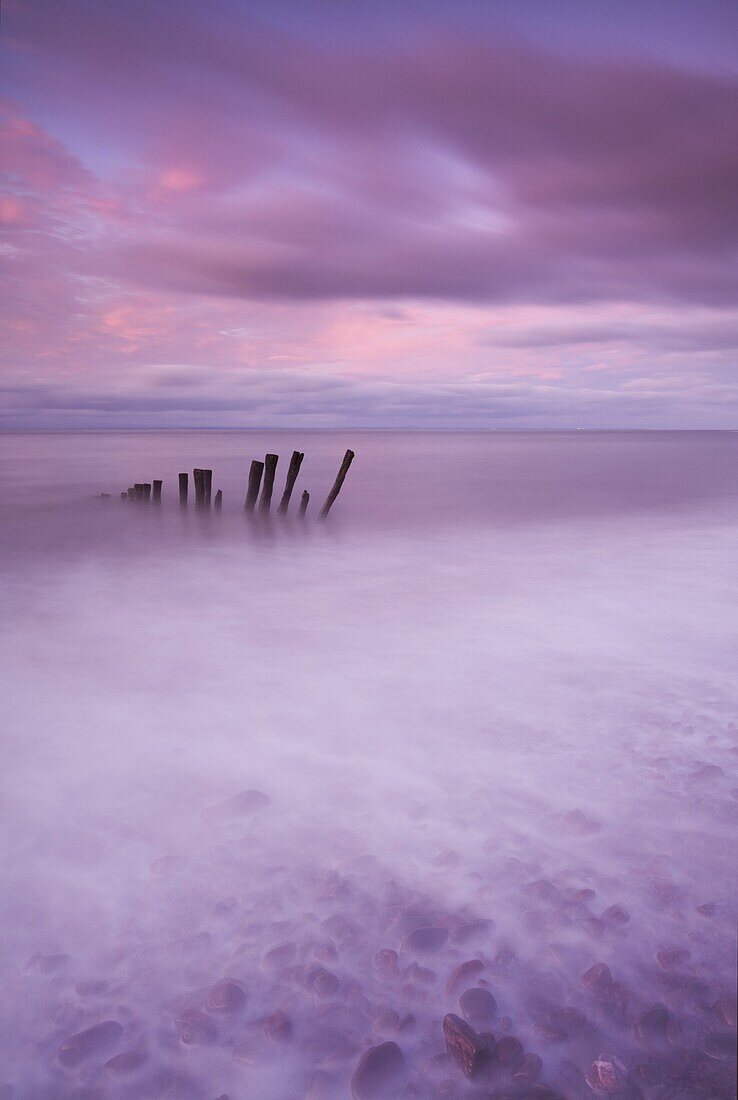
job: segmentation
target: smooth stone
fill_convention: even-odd
[[[624,1091],[627,1086],[628,1080],[627,1070],[623,1063],[614,1055],[600,1054],[585,1072],[585,1079],[591,1090],[599,1094],[615,1094]]]
[[[58,1053],[58,1058],[62,1065],[70,1067],[75,1067],[84,1060],[108,1049],[116,1043],[123,1035],[123,1028],[117,1021],[107,1020],[70,1036],[61,1043]]]
[[[237,1012],[246,1005],[246,995],[241,986],[232,981],[223,980],[213,985],[208,993],[206,1001],[206,1009],[211,1012],[226,1013]]]
[[[608,965],[603,962],[595,964],[586,971],[582,976],[582,983],[599,995],[605,995],[611,988],[613,984],[612,974]]]
[[[297,953],[297,947],[295,943],[287,942],[278,945],[269,950],[265,955],[262,962],[263,967],[267,969],[276,969],[290,965],[296,957]]]
[[[138,1069],[147,1061],[148,1057],[145,1051],[140,1049],[132,1049],[116,1055],[105,1063],[104,1068],[110,1072],[122,1075],[127,1073],[134,1072]]]
[[[289,1042],[292,1036],[293,1027],[290,1021],[286,1015],[282,1010],[278,1010],[265,1020],[262,1027],[265,1036],[270,1043],[277,1045]]]
[[[405,1068],[404,1055],[396,1043],[389,1041],[370,1048],[363,1053],[358,1063],[351,1080],[351,1093],[354,1100],[377,1100],[388,1095],[391,1090],[397,1088]]]
[[[521,1065],[524,1058],[524,1050],[521,1042],[513,1036],[508,1035],[504,1035],[497,1042],[495,1049],[495,1057],[498,1062],[516,1068]]]
[[[195,1008],[184,1009],[177,1019],[177,1023],[180,1029],[180,1038],[186,1045],[209,1045],[215,1042],[218,1036],[218,1032],[213,1022],[202,1012]]]
[[[522,1062],[518,1068],[513,1072],[513,1080],[519,1084],[535,1084],[539,1078],[543,1065],[542,1060],[537,1054],[525,1054]]]
[[[435,926],[426,926],[414,930],[405,937],[402,946],[402,950],[407,950],[419,953],[432,953],[438,951],[446,944],[449,934],[448,928]]]
[[[489,1062],[491,1054],[489,1047],[469,1024],[455,1014],[448,1014],[443,1021],[443,1030],[448,1052],[460,1067],[466,1077],[472,1078],[479,1074]]]
[[[477,959],[471,959],[460,964],[453,970],[446,983],[446,994],[453,994],[461,985],[465,984],[484,969],[484,961]]]
[[[459,1002],[462,1014],[468,1023],[477,1028],[493,1021],[496,1014],[497,1005],[494,996],[485,988],[478,987],[468,989],[462,993]]]

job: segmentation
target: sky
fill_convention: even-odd
[[[229,427],[372,428],[735,428],[738,403],[738,5],[732,0],[362,0],[126,0],[4,0],[0,28],[0,253],[2,263],[0,426],[11,429]]]

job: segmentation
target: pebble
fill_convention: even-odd
[[[186,1045],[210,1045],[216,1041],[218,1034],[216,1026],[204,1013],[195,1008],[187,1008],[180,1013],[176,1022],[180,1029],[180,1038]]]
[[[669,970],[686,963],[690,957],[690,953],[687,949],[681,948],[660,949],[656,954],[656,959],[660,967],[665,970]]]
[[[206,1001],[206,1007],[208,1011],[222,1013],[230,1013],[238,1011],[246,1005],[246,994],[240,985],[233,981],[224,980],[217,983],[210,988]]]
[[[607,995],[613,984],[612,974],[608,965],[603,962],[599,962],[590,967],[582,976],[582,981],[584,985],[600,996]]]
[[[265,969],[277,969],[291,964],[297,956],[297,947],[295,943],[287,942],[278,945],[274,947],[265,954],[262,964]]]
[[[397,1088],[405,1068],[404,1054],[396,1043],[389,1041],[367,1049],[362,1055],[357,1065],[351,1080],[351,1093],[354,1100],[379,1100],[390,1095],[391,1091]]]
[[[484,961],[477,959],[472,959],[458,965],[452,972],[446,984],[446,994],[454,994],[458,988],[480,973],[484,968]]]
[[[108,1071],[116,1074],[123,1075],[138,1070],[147,1060],[147,1055],[145,1051],[141,1049],[131,1049],[114,1056],[105,1063],[104,1068]]]
[[[495,1049],[495,1056],[497,1061],[505,1065],[516,1068],[522,1064],[524,1057],[524,1051],[521,1042],[516,1038],[509,1035],[505,1035],[500,1038],[497,1043]]]
[[[80,1032],[72,1035],[63,1041],[59,1048],[58,1057],[61,1064],[68,1067],[75,1067],[88,1058],[107,1050],[117,1042],[123,1035],[123,1027],[115,1020],[106,1020]]]
[[[448,1014],[443,1020],[443,1029],[448,1052],[460,1067],[466,1077],[472,1078],[478,1075],[490,1062],[491,1054],[489,1046],[483,1042],[480,1036],[462,1019],[454,1014]]]
[[[279,1045],[289,1042],[292,1036],[293,1029],[292,1024],[286,1015],[282,1010],[278,1010],[265,1020],[262,1027],[265,1036],[272,1045]]]
[[[497,1005],[494,996],[486,989],[478,987],[468,989],[461,995],[459,1002],[462,1014],[467,1022],[478,1029],[492,1022],[496,1014]]]
[[[412,951],[418,953],[432,953],[438,951],[446,944],[449,934],[448,928],[435,926],[426,926],[411,931],[405,938],[402,945],[402,950]]]
[[[542,1059],[536,1054],[529,1053],[524,1055],[523,1060],[513,1074],[513,1080],[518,1084],[535,1084],[539,1077],[543,1066]]]
[[[671,1020],[670,1014],[664,1005],[658,1004],[641,1013],[635,1022],[634,1029],[636,1039],[648,1048],[657,1049],[668,1044],[670,1040],[669,1027]]]
[[[711,1059],[720,1060],[734,1059],[736,1054],[736,1036],[731,1032],[710,1032],[703,1039],[701,1046],[702,1052]]]
[[[620,1093],[627,1087],[628,1081],[627,1069],[615,1055],[600,1054],[585,1072],[585,1080],[593,1092],[600,1094],[615,1094]]]

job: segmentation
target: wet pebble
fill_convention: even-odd
[[[582,976],[582,983],[599,996],[604,996],[609,992],[613,984],[613,980],[611,971],[608,965],[603,962],[599,962],[590,967]]]
[[[412,930],[405,938],[402,945],[402,950],[423,954],[436,952],[446,945],[449,935],[449,928],[434,926],[426,926]]]
[[[280,1045],[289,1042],[292,1037],[293,1029],[292,1023],[282,1010],[277,1010],[263,1022],[262,1029],[267,1040],[273,1045]]]
[[[262,964],[265,969],[278,969],[290,965],[295,959],[297,955],[297,947],[295,943],[289,942],[285,942],[274,947],[265,954]]]
[[[363,1053],[357,1065],[351,1080],[351,1093],[354,1100],[379,1100],[390,1095],[398,1086],[405,1069],[405,1060],[401,1050],[396,1043],[389,1041],[370,1048]]]
[[[134,1072],[147,1062],[147,1055],[145,1051],[141,1049],[131,1049],[114,1056],[105,1063],[104,1068],[109,1072],[119,1075],[123,1075]]]
[[[491,1055],[490,1049],[473,1028],[462,1019],[454,1014],[449,1014],[444,1018],[443,1025],[444,1035],[448,1052],[460,1068],[466,1077],[471,1078],[475,1077],[489,1064]]]
[[[240,985],[233,981],[224,980],[217,983],[210,988],[206,1000],[207,1011],[221,1013],[230,1013],[240,1011],[246,1005],[246,994]]]
[[[478,959],[472,959],[459,964],[451,973],[446,984],[446,993],[453,994],[462,985],[467,983],[481,972],[484,968],[484,962]]]
[[[178,1016],[176,1021],[179,1028],[181,1041],[188,1045],[210,1045],[216,1041],[218,1034],[217,1028],[211,1019],[198,1009],[192,1007],[183,1010]]]
[[[490,991],[484,988],[477,987],[468,989],[462,994],[459,1000],[460,1007],[463,1017],[470,1025],[478,1030],[492,1022],[496,1014],[497,1005],[494,997]]]
[[[592,1091],[598,1094],[616,1094],[621,1093],[626,1089],[628,1082],[628,1076],[626,1066],[614,1055],[600,1054],[585,1072],[585,1080]]]
[[[495,1056],[497,1061],[504,1065],[516,1068],[522,1064],[524,1056],[524,1052],[522,1044],[515,1036],[505,1035],[500,1038],[497,1043],[495,1049]]]
[[[110,1049],[123,1036],[123,1027],[115,1020],[106,1020],[80,1032],[72,1035],[63,1041],[59,1048],[58,1055],[59,1062],[66,1067],[75,1067],[87,1059]]]

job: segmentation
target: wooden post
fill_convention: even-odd
[[[212,482],[212,470],[208,469],[202,469],[204,488],[204,505],[206,509],[210,509],[211,504]]]
[[[162,480],[153,480],[152,502],[155,504],[160,504],[161,502]]]
[[[142,487],[143,491],[143,498],[145,503],[150,503],[152,486],[151,483],[144,483]]]
[[[305,518],[310,496],[309,492],[305,489],[302,493],[298,513],[299,518]]]
[[[264,478],[261,496],[259,506],[260,513],[268,514],[270,511],[276,469],[278,461],[278,456],[274,454],[267,454],[265,457],[264,470]]]
[[[218,489],[215,495],[214,502],[214,510],[220,510],[222,506],[222,490]]]
[[[196,467],[193,471],[193,476],[195,492],[195,506],[201,508],[204,506],[204,483],[203,470]]]
[[[333,486],[320,512],[320,518],[326,518],[339,493],[349,468],[355,456],[353,450],[347,449]]]
[[[250,467],[247,492],[244,508],[245,512],[253,512],[258,497],[261,480],[264,467],[264,463],[258,460],[253,460]]]
[[[181,508],[186,508],[188,501],[188,473],[178,473],[179,489],[179,502]]]
[[[287,513],[291,497],[301,464],[305,454],[294,450],[291,458],[288,470],[285,487],[278,509],[278,514],[282,515]]]

